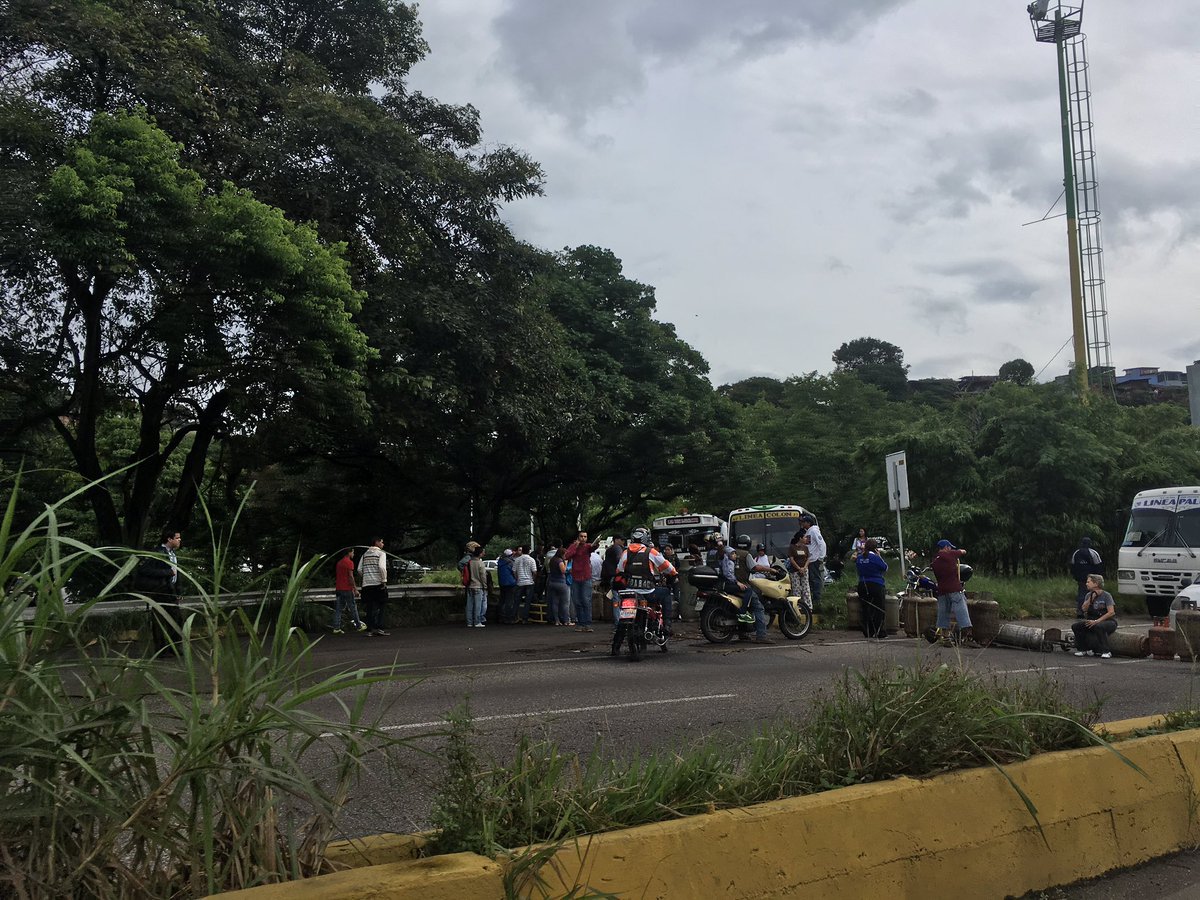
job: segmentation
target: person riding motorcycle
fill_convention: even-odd
[[[748,624],[753,621],[755,627],[755,641],[769,643],[767,636],[767,622],[765,610],[758,594],[749,583],[753,568],[753,562],[750,553],[752,541],[748,535],[738,535],[736,542],[737,547],[734,558],[734,574],[736,586],[742,591],[743,604],[741,613],[738,617],[739,621]],[[749,640],[748,635],[740,635],[739,640]]]
[[[618,623],[613,636],[612,655],[617,655],[625,634],[625,622],[619,619],[620,590],[630,590],[649,595],[662,606],[664,626],[669,635],[672,609],[671,597],[668,589],[658,584],[656,576],[673,576],[678,574],[674,566],[656,549],[650,545],[651,536],[648,529],[640,526],[631,533],[629,543],[620,556],[614,581],[613,599],[614,619]]]

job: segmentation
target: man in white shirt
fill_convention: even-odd
[[[368,628],[368,635],[377,636],[387,636],[388,632],[383,629],[383,608],[388,599],[387,582],[387,567],[386,556],[383,550],[384,542],[383,537],[375,537],[358,562],[358,570],[361,577],[361,598],[363,602],[365,622]]]
[[[517,547],[512,560],[513,573],[516,580],[515,592],[519,613],[519,624],[528,624],[530,608],[534,595],[535,578],[537,569],[536,562],[525,547]]]
[[[801,523],[805,530],[805,535],[808,540],[809,563],[808,568],[809,581],[812,598],[812,608],[814,612],[821,612],[821,595],[824,583],[824,562],[827,552],[827,547],[815,518],[811,514],[805,513],[801,518]]]
[[[758,543],[753,554],[750,554],[747,561],[750,572],[750,578],[761,578],[766,576],[771,570],[769,557],[766,552],[766,546],[762,543]]]

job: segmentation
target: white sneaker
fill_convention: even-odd
[[[1101,654],[1100,653],[1100,658],[1107,659],[1113,658],[1112,657],[1112,653],[1110,652],[1105,652]]]
[[[486,627],[484,623],[476,623],[477,624],[473,627],[482,628]]]
[[[1074,651],[1074,656],[1079,657],[1083,657],[1088,655],[1087,651]]]

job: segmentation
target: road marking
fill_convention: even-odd
[[[1082,662],[1068,666],[1039,666],[1031,665],[1025,668],[1005,670],[992,670],[992,674],[1016,674],[1030,672],[1042,672],[1079,669],[1078,668],[1136,664],[1147,661],[1142,659],[1127,659],[1115,660],[1100,662]]]
[[[585,713],[612,710],[620,710],[638,707],[736,698],[737,694],[717,694],[691,697],[652,700],[580,707],[574,707],[551,710],[541,710],[517,713],[474,717],[473,721],[477,723],[483,722],[507,720],[531,717]],[[392,731],[422,728],[441,727],[447,724],[445,720],[384,726],[378,730],[385,731]]]

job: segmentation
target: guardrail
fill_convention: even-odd
[[[406,601],[449,601],[462,599],[464,589],[457,585],[427,584],[389,584],[389,605]],[[66,604],[66,610],[86,617],[102,617],[131,612],[149,612],[152,605],[145,599],[132,596],[123,600],[107,600],[91,604]],[[222,608],[256,607],[266,602],[277,601],[283,593],[277,590],[262,592],[243,592],[219,595],[216,604]],[[335,599],[333,588],[309,588],[301,593],[302,602],[306,604],[332,605]],[[198,595],[183,596],[178,604],[185,609],[201,609],[207,602]],[[35,608],[31,607],[22,612],[22,620],[31,621],[36,614]]]

